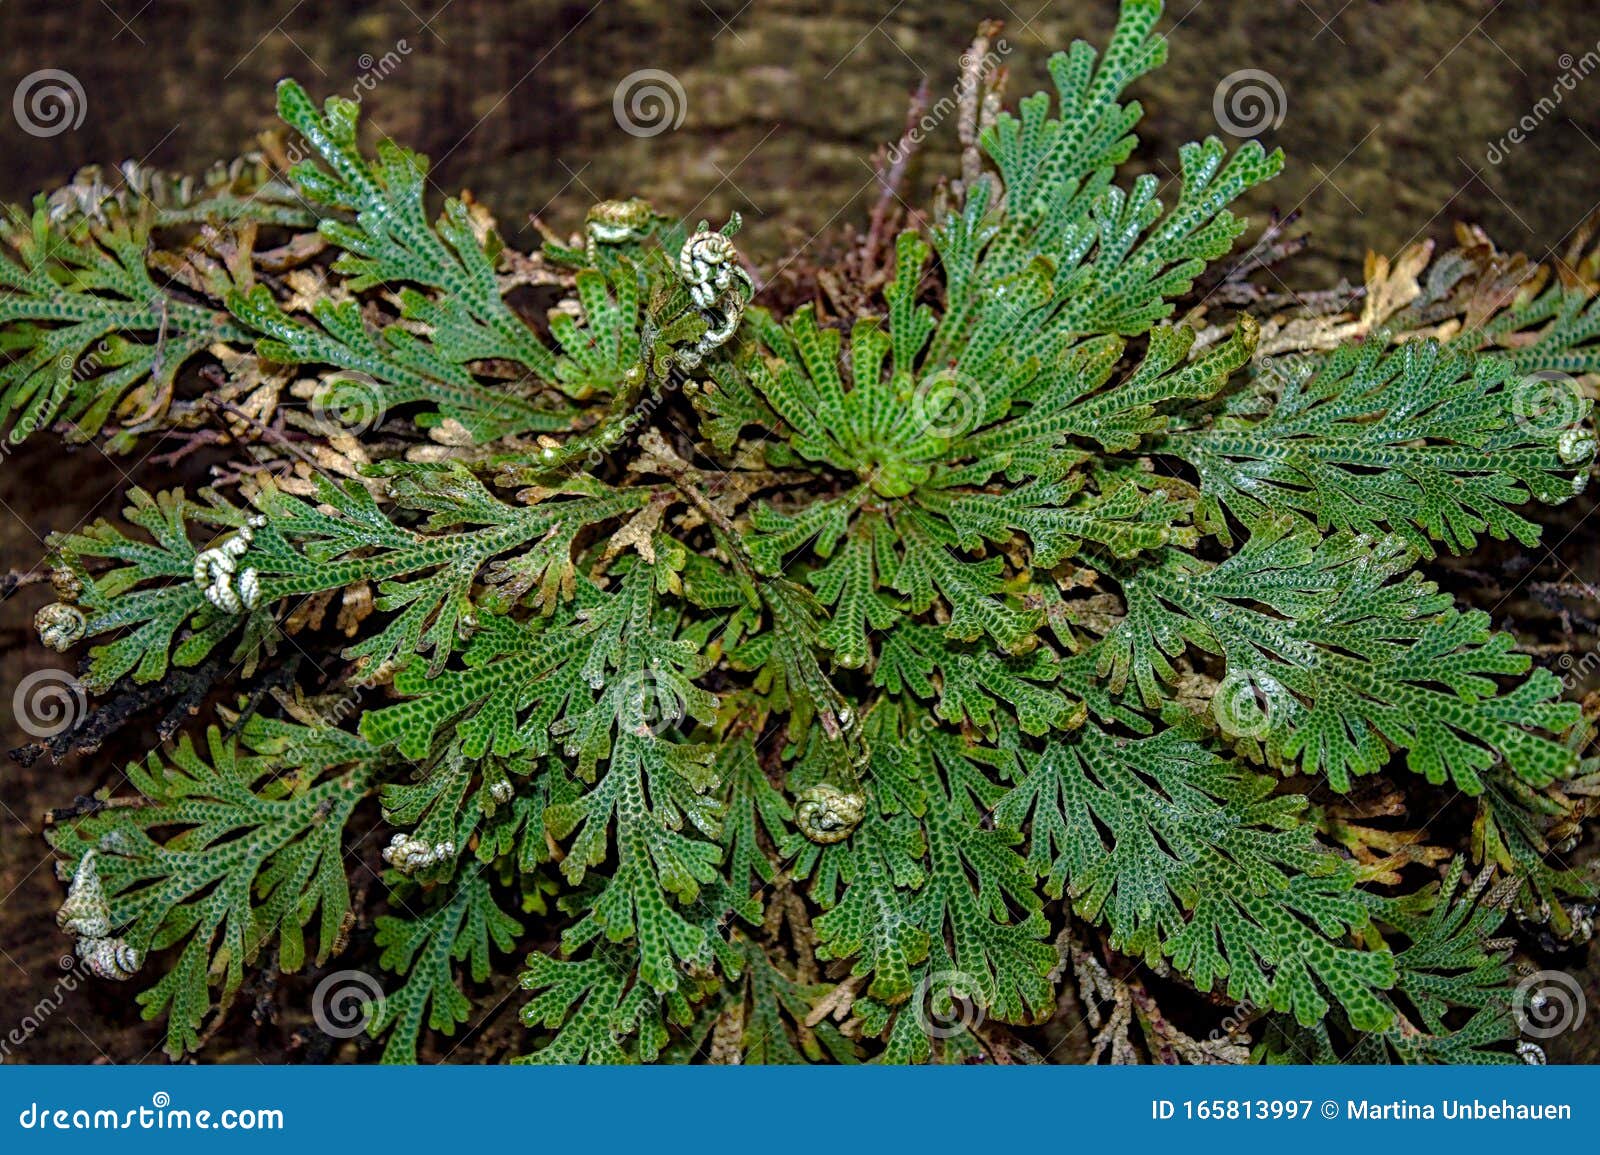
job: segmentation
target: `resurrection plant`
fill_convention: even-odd
[[[1588,937],[1595,877],[1562,865],[1597,787],[1586,719],[1556,678],[1418,569],[1488,538],[1537,543],[1531,503],[1561,503],[1583,489],[1596,453],[1584,383],[1600,366],[1600,264],[1579,243],[1558,277],[1465,231],[1450,254],[1412,248],[1342,304],[1276,300],[1247,275],[1292,248],[1277,225],[1241,260],[1217,268],[1246,227],[1227,207],[1282,165],[1256,142],[1187,144],[1168,195],[1151,175],[1118,181],[1142,111],[1124,90],[1165,58],[1156,0],[1128,0],[1104,55],[1082,42],[1049,60],[1054,87],[1002,112],[1001,74],[973,64],[958,86],[962,167],[925,215],[880,205],[869,232],[801,292],[759,294],[726,226],[685,228],[637,198],[594,205],[583,234],[517,253],[468,196],[431,213],[426,160],[388,140],[362,150],[355,103],[280,85],[279,111],[305,158],[287,168],[281,141],[198,182],[127,169],[114,186],[93,172],[8,218],[0,267],[0,420],[13,443],[50,430],[118,452],[158,442],[166,464],[226,457],[204,489],[129,492],[124,517],[51,538],[57,599],[37,619],[45,643],[76,652],[86,710],[18,758],[92,751],[129,720],[153,716],[165,745],[53,819],[48,834],[69,887],[59,922],[96,975],[135,982],[176,1058],[207,1039],[257,966],[291,973],[369,948],[383,993],[364,1026],[389,1061],[414,1061],[426,1034],[472,1022],[490,976],[525,955],[522,1053],[530,1061],[1030,1061],[1048,1056],[1087,1008],[1096,1058],[1518,1061],[1539,1051],[1522,1037],[1513,926],[1558,944]],[[1142,975],[1195,990],[1202,1040],[1161,1015]],[[388,892],[353,905],[351,879],[376,867]]]

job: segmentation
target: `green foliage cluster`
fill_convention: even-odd
[[[1582,774],[1579,707],[1479,612],[1461,609],[1417,567],[1488,538],[1537,541],[1529,502],[1561,502],[1583,489],[1595,450],[1581,393],[1558,421],[1526,403],[1529,375],[1600,369],[1600,308],[1581,284],[1530,291],[1490,324],[1429,340],[1383,330],[1278,375],[1257,372],[1252,318],[1204,336],[1172,319],[1246,227],[1226,206],[1279,171],[1281,155],[1211,139],[1182,148],[1180,180],[1164,198],[1153,175],[1119,184],[1141,111],[1124,90],[1165,58],[1156,0],[1129,0],[1104,55],[1082,42],[1049,62],[1054,86],[983,125],[984,174],[927,228],[899,234],[874,312],[836,317],[814,303],[777,316],[726,279],[709,306],[686,252],[727,253],[726,237],[642,212],[635,227],[531,257],[512,253],[473,204],[452,199],[430,217],[426,160],[388,141],[362,152],[355,105],[281,86],[282,119],[315,153],[286,175],[161,218],[139,206],[15,215],[0,268],[0,416],[15,441],[60,421],[85,438],[123,418],[119,439],[200,408],[173,391],[185,366],[326,382],[312,407],[341,414],[337,385],[357,381],[380,419],[324,438],[359,469],[260,469],[236,492],[132,492],[126,517],[53,538],[59,585],[82,618],[85,687],[112,696],[217,661],[230,688],[316,644],[341,672],[319,695],[252,693],[239,719],[129,769],[133,798],[57,824],[51,836],[68,869],[94,848],[116,927],[160,975],[139,999],[183,1055],[267,950],[283,972],[328,961],[347,939],[361,844],[346,828],[369,796],[382,808],[392,904],[375,926],[389,993],[370,1027],[390,1060],[414,1060],[425,1028],[451,1033],[472,1018],[471,988],[524,950],[529,1061],[959,1061],[986,1042],[929,1028],[954,989],[993,1026],[1040,1024],[1056,1013],[1069,935],[1102,927],[1106,948],[1269,1020],[1261,1055],[1512,1060],[1511,971],[1495,932],[1514,894],[1559,909],[1585,882],[1546,864],[1547,831],[1570,814],[1559,788]],[[1386,770],[1481,799],[1478,852],[1515,881],[1462,889],[1463,859],[1421,889],[1379,885],[1382,868],[1342,847],[1322,801]],[[255,243],[278,229],[320,276],[321,293],[291,292]],[[151,265],[152,236],[197,220],[210,230],[183,261]],[[304,618],[337,604],[349,638],[329,645]]]

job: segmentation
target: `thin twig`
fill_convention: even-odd
[[[897,145],[884,159],[891,159],[886,169],[880,160],[877,177],[882,190],[871,212],[868,234],[863,248],[863,266],[872,268],[882,247],[887,225],[896,206],[900,200],[910,161],[918,145],[916,128],[926,112],[929,96],[928,82],[924,76],[909,102],[904,129]]]
[[[210,404],[245,421],[259,430],[269,441],[290,453],[307,465],[331,480],[335,480],[320,463],[293,443],[283,431],[267,425],[243,409],[231,402],[213,399]]]

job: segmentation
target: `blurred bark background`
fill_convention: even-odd
[[[1080,36],[1103,42],[1115,18],[1116,0],[343,0],[5,0],[0,5],[0,98],[35,69],[63,69],[81,82],[87,107],[80,127],[43,140],[30,137],[0,108],[0,197],[14,201],[68,177],[79,165],[134,159],[186,171],[238,153],[273,119],[273,82],[292,74],[315,94],[350,93],[364,74],[385,73],[363,100],[373,126],[435,159],[440,189],[472,188],[516,232],[531,211],[570,228],[593,199],[644,192],[666,213],[720,217],[738,207],[751,225],[745,245],[758,262],[774,263],[844,219],[869,195],[873,147],[899,136],[909,93],[925,78],[935,102],[952,88],[960,55],[980,19],[1004,20],[1013,99],[1045,84],[1045,58]],[[1147,110],[1145,164],[1175,168],[1179,143],[1218,130],[1212,102],[1219,79],[1242,69],[1265,69],[1283,88],[1282,122],[1262,139],[1289,152],[1289,170],[1248,204],[1253,211],[1303,209],[1315,231],[1324,275],[1355,270],[1368,247],[1391,253],[1417,235],[1446,233],[1454,218],[1481,221],[1506,247],[1556,247],[1600,196],[1600,67],[1600,13],[1590,0],[1171,0],[1166,12],[1171,63],[1135,87]],[[680,126],[647,139],[624,134],[612,113],[618,82],[642,68],[670,72],[685,93]],[[949,122],[934,132],[922,172],[948,171],[955,134]],[[1536,120],[1520,146],[1503,140],[1524,115]],[[1507,155],[1497,166],[1485,159],[1495,141]],[[1537,102],[1556,95],[1560,104],[1540,114]]]

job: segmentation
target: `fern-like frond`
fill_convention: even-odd
[[[1578,706],[1557,702],[1561,684],[1547,669],[1530,672],[1530,658],[1513,652],[1511,636],[1491,631],[1486,613],[1456,611],[1450,598],[1410,569],[1411,554],[1395,539],[1378,542],[1342,534],[1322,539],[1308,526],[1292,519],[1259,529],[1234,556],[1212,567],[1172,550],[1159,563],[1128,571],[1121,579],[1128,613],[1104,641],[1099,665],[1117,691],[1131,682],[1147,705],[1155,705],[1178,675],[1170,659],[1192,649],[1222,656],[1227,672],[1214,709],[1226,733],[1261,740],[1275,762],[1326,777],[1336,790],[1347,791],[1354,776],[1375,773],[1388,762],[1391,748],[1403,750],[1410,768],[1436,783],[1450,781],[1472,795],[1483,790],[1483,775],[1501,757],[1520,778],[1537,786],[1572,774],[1578,762],[1556,737],[1578,722]]]
[[[311,954],[320,964],[343,939],[351,906],[341,837],[355,805],[372,791],[386,759],[379,750],[342,731],[251,718],[235,740],[212,728],[203,754],[185,736],[168,754],[152,753],[145,765],[131,764],[126,771],[143,804],[101,809],[50,832],[53,846],[71,863],[92,849],[111,910],[110,925],[135,949],[148,955],[178,949],[170,970],[138,998],[146,1018],[167,1016],[167,1052],[176,1059],[197,1046],[206,1013],[224,1014],[243,981],[244,969],[269,942],[275,944],[280,969],[298,971],[308,956],[304,930],[314,919],[319,924]]]
[[[1030,829],[1030,860],[1052,895],[1069,894],[1082,917],[1108,922],[1117,949],[1155,961],[1168,956],[1204,990],[1218,983],[1230,998],[1290,1012],[1304,1025],[1319,1023],[1333,1000],[1363,1029],[1382,1030],[1392,1019],[1379,994],[1394,982],[1394,962],[1387,954],[1352,947],[1343,939],[1366,924],[1365,912],[1353,890],[1354,876],[1336,855],[1319,845],[1302,817],[1304,798],[1273,794],[1273,781],[1216,756],[1197,742],[1192,729],[1169,729],[1135,742],[1115,739],[1091,723],[1069,738],[1053,740],[996,808],[996,820],[1013,829]]]
[[[1546,393],[1560,384],[1519,376],[1501,359],[1447,353],[1431,342],[1411,342],[1389,352],[1375,340],[1328,354],[1309,377],[1291,376],[1270,415],[1258,422],[1225,421],[1212,428],[1174,436],[1163,448],[1193,465],[1201,480],[1203,525],[1226,542],[1231,540],[1224,509],[1252,530],[1288,514],[1301,516],[1326,529],[1402,538],[1419,553],[1430,554],[1437,542],[1456,552],[1472,548],[1481,535],[1535,544],[1539,527],[1514,510],[1532,499],[1557,504],[1582,491],[1594,453],[1594,437],[1586,428],[1590,402],[1574,391],[1558,405]]]
[[[171,397],[179,371],[216,341],[242,341],[249,334],[218,306],[172,290],[163,277],[159,283],[150,267],[150,214],[137,208],[128,213],[113,209],[98,222],[84,217],[57,225],[41,202],[30,215],[17,209],[3,232],[5,251],[0,251],[0,352],[8,356],[0,368],[0,427],[8,426],[13,445],[60,419],[70,424],[68,440],[91,440],[117,414],[136,422],[141,413],[154,415]],[[212,286],[218,297],[228,289],[225,281]]]

